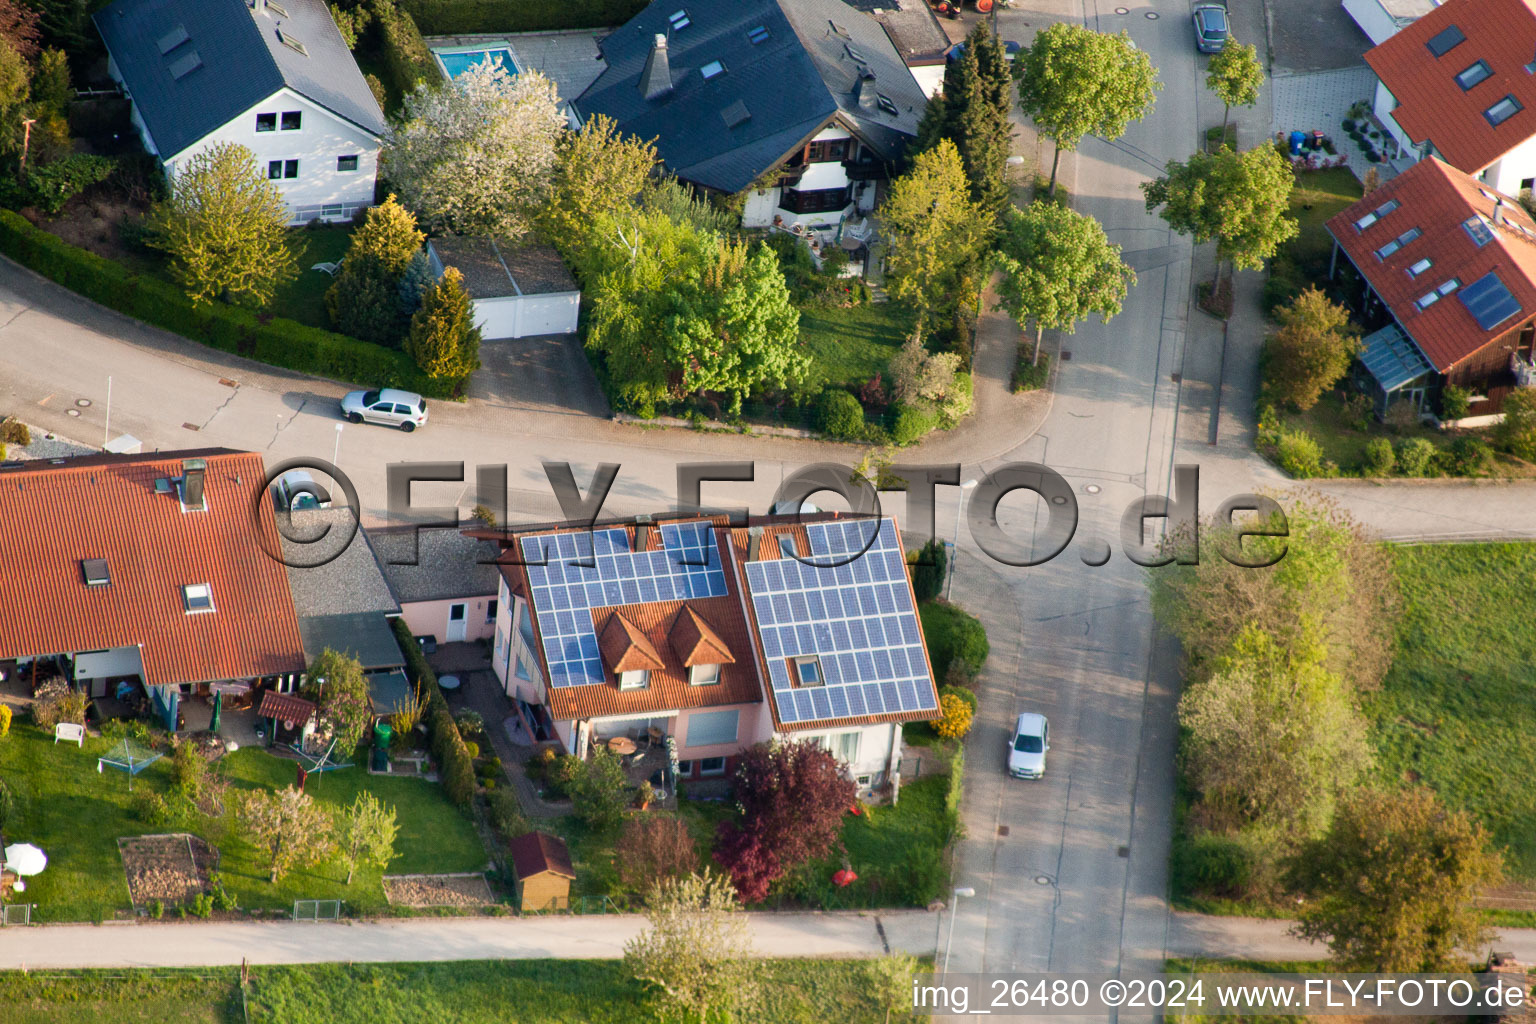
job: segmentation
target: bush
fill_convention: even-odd
[[[83,691],[69,690],[39,700],[33,705],[32,714],[34,722],[41,728],[50,732],[60,723],[84,724],[86,709],[90,699]]]
[[[942,541],[932,537],[923,547],[913,554],[909,562],[911,580],[916,600],[920,602],[929,601],[938,597],[942,589],[947,565],[947,549]]]
[[[12,416],[0,420],[0,442],[22,446],[28,446],[31,442],[31,437],[28,425]]]
[[[954,695],[967,704],[973,715],[977,712],[979,700],[977,694],[971,689],[959,686],[951,686],[947,685],[940,688],[939,693],[941,698],[946,695]]]
[[[1016,394],[1039,390],[1048,382],[1051,357],[1043,352],[1038,360],[1033,359],[1033,347],[1020,344],[1017,351],[1015,368],[1011,382],[1011,391]]]
[[[1171,871],[1176,891],[1220,897],[1241,897],[1254,879],[1257,867],[1251,847],[1238,838],[1205,833],[1182,842],[1176,842],[1172,855]]]
[[[1494,427],[1493,436],[1498,445],[1518,458],[1528,461],[1536,461],[1536,388],[1517,388],[1505,398],[1502,408],[1503,420]]]
[[[164,902],[158,899],[150,901],[147,909],[150,917],[155,920],[159,920],[163,918],[164,910]]]
[[[974,718],[974,713],[971,707],[954,693],[954,688],[946,687],[947,692],[940,698],[940,709],[943,716],[931,723],[934,732],[941,737],[948,739],[963,739],[970,729]]]
[[[26,201],[51,217],[57,216],[72,198],[105,179],[113,172],[114,163],[110,158],[90,154],[72,153],[44,165],[31,169],[21,190]]]
[[[990,650],[986,632],[980,621],[955,605],[940,600],[920,605],[919,612],[936,679],[948,681],[953,678],[967,682],[974,679],[984,665]]]
[[[503,839],[508,840],[524,835],[531,831],[532,827],[521,811],[515,792],[510,789],[498,789],[487,795],[487,817],[492,827]]]
[[[1289,304],[1306,288],[1308,283],[1304,274],[1294,258],[1283,252],[1276,255],[1270,262],[1270,272],[1263,289],[1262,304],[1266,315],[1272,315],[1276,309]]]
[[[648,892],[657,882],[690,874],[698,868],[697,847],[683,819],[654,815],[633,817],[626,822],[615,849],[620,880],[630,889],[639,892]]]
[[[1441,419],[1448,421],[1454,421],[1464,418],[1469,414],[1470,408],[1471,390],[1454,385],[1447,385],[1442,391],[1440,396],[1441,408]]]
[[[15,816],[16,810],[16,799],[9,785],[4,779],[0,779],[0,832],[4,831],[9,820]]]
[[[195,799],[202,790],[208,774],[208,763],[192,742],[183,741],[176,744],[171,757],[172,785],[178,794],[189,799]]]
[[[900,405],[892,427],[892,440],[898,445],[905,446],[919,441],[938,426],[938,416],[932,409],[910,405]]]
[[[433,397],[447,397],[448,391],[422,375],[403,353],[281,318],[270,317],[221,303],[195,307],[178,286],[162,279],[134,274],[122,265],[77,248],[27,222],[12,211],[0,210],[0,252],[92,301],[213,348],[273,365],[339,380],[408,389]]]
[[[412,14],[424,33],[431,35],[449,35],[539,31],[617,26],[629,20],[645,6],[644,0],[567,0],[561,3],[549,3],[545,0],[400,0],[404,9]]]
[[[484,738],[484,720],[482,714],[470,709],[459,710],[455,717],[455,722],[462,736]]]
[[[537,782],[547,782],[559,756],[553,748],[544,747],[533,757],[526,762],[524,767],[525,775],[531,780]]]
[[[478,759],[480,752],[480,748],[478,743],[471,741],[465,741],[464,746],[466,753],[471,761]]]
[[[628,802],[629,788],[621,761],[605,748],[600,747],[593,750],[586,762],[576,761],[580,768],[571,781],[569,791],[573,801],[575,816],[594,832],[605,832],[615,827],[621,822]]]
[[[11,725],[13,714],[9,705],[4,704],[0,704],[0,738],[7,736]]]
[[[1455,439],[1444,457],[1448,471],[1453,475],[1466,477],[1479,476],[1487,472],[1491,466],[1493,455],[1492,448],[1480,438],[1464,436]]]
[[[467,809],[473,800],[475,785],[475,778],[472,760],[469,756],[465,744],[455,730],[447,747],[446,756],[442,759],[443,768],[442,781],[446,795],[451,802],[460,807]]]
[[[1408,477],[1420,477],[1433,475],[1433,469],[1439,450],[1434,443],[1424,438],[1410,438],[1398,443],[1395,454],[1398,474]]]
[[[494,756],[475,762],[475,773],[477,777],[484,779],[499,778],[502,774],[502,763],[499,758]]]
[[[373,17],[372,29],[385,76],[400,94],[413,92],[418,83],[437,84],[441,77],[416,22],[408,10],[401,10],[393,0],[372,0],[370,7]]]
[[[842,389],[831,388],[823,392],[819,403],[817,420],[820,431],[832,439],[855,440],[863,438],[866,432],[863,408],[853,395]]]
[[[1363,471],[1370,476],[1387,476],[1391,474],[1396,463],[1396,459],[1391,442],[1386,438],[1378,437],[1367,443],[1364,452]]]
[[[170,826],[174,817],[170,807],[164,797],[155,791],[143,789],[136,791],[132,799],[132,806],[135,817],[146,825],[155,828],[162,828]]]
[[[214,897],[212,893],[206,892],[201,892],[194,895],[189,912],[194,916],[205,919],[210,917],[214,908]]]
[[[1282,469],[1294,478],[1302,479],[1332,475],[1323,460],[1320,446],[1310,434],[1300,429],[1290,429],[1282,427],[1278,432],[1274,446],[1276,460]]]

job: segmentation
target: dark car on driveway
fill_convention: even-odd
[[[1215,4],[1201,4],[1194,8],[1193,19],[1196,45],[1199,52],[1209,54],[1220,52],[1226,44],[1230,31],[1226,7]]]

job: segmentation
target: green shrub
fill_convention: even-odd
[[[939,417],[931,408],[909,405],[903,405],[898,408],[891,432],[894,443],[905,446],[920,440],[935,429],[938,425]]]
[[[447,391],[419,373],[404,353],[287,320],[221,304],[194,307],[179,287],[166,280],[134,274],[122,265],[77,248],[27,222],[16,213],[0,209],[0,252],[87,298],[128,315],[212,347],[272,365],[340,380],[403,388],[434,397],[447,397]]]
[[[1276,309],[1293,301],[1306,287],[1308,282],[1294,258],[1283,252],[1271,259],[1269,275],[1265,282],[1262,295],[1262,305],[1267,315],[1272,315]]]
[[[141,789],[135,793],[132,799],[132,805],[135,816],[143,823],[155,828],[169,827],[173,820],[173,814],[166,800],[157,792]]]
[[[480,756],[480,749],[479,744],[473,741],[465,741],[464,746],[467,754],[472,762]]]
[[[1487,472],[1492,464],[1493,452],[1491,446],[1480,438],[1468,436],[1455,438],[1444,457],[1447,470],[1453,475],[1466,477],[1479,476]]]
[[[202,789],[208,773],[208,763],[193,743],[184,741],[175,746],[171,759],[172,783],[175,790],[178,794],[189,799],[195,799]]]
[[[1440,396],[1441,408],[1441,419],[1448,421],[1458,420],[1468,416],[1470,409],[1471,390],[1454,385],[1447,385],[1442,391]]]
[[[936,680],[941,682],[968,681],[975,678],[986,662],[990,649],[985,629],[978,619],[956,606],[946,602],[934,601],[920,605],[919,612]]]
[[[1502,406],[1503,419],[1493,428],[1493,438],[1500,448],[1525,461],[1536,461],[1536,388],[1517,388],[1507,395]]]
[[[1363,470],[1367,476],[1387,476],[1391,474],[1396,463],[1396,459],[1391,442],[1387,438],[1377,437],[1368,442],[1364,449]]]
[[[487,816],[490,823],[497,833],[504,839],[512,839],[532,831],[532,827],[521,811],[515,792],[510,789],[498,789],[487,795]]]
[[[953,695],[967,705],[973,716],[978,710],[978,698],[975,692],[967,687],[946,685],[939,688],[940,699],[947,695]]]
[[[10,786],[4,779],[0,779],[0,833],[4,833],[8,820],[15,816],[16,810],[16,799]]]
[[[155,899],[150,902],[147,909],[150,917],[155,920],[159,920],[163,918],[164,910],[164,904],[160,899]]]
[[[1432,475],[1439,449],[1434,443],[1424,438],[1410,438],[1399,442],[1395,450],[1398,474],[1408,477],[1420,477]]]
[[[1220,897],[1242,896],[1254,878],[1256,865],[1253,850],[1239,838],[1204,833],[1176,844],[1172,853],[1171,871],[1176,891]]]
[[[865,435],[865,424],[863,408],[853,395],[841,389],[831,388],[822,393],[818,409],[818,425],[821,431],[830,438],[846,440],[859,440]]]
[[[189,910],[192,915],[201,918],[209,918],[214,908],[214,897],[212,893],[206,892],[200,892],[194,896]]]
[[[445,753],[442,759],[442,782],[446,796],[455,805],[467,809],[473,800],[475,785],[475,778],[472,759],[469,755],[466,745],[455,728],[445,745]]]
[[[413,92],[419,82],[434,86],[441,81],[441,77],[415,20],[408,10],[402,10],[394,0],[372,0],[370,7],[373,16],[371,29],[386,77],[400,94]]]
[[[942,589],[947,565],[947,549],[942,541],[932,538],[909,559],[911,580],[916,600],[920,602],[932,600],[938,597]]]
[[[1319,477],[1330,475],[1327,467],[1323,460],[1320,446],[1310,434],[1303,430],[1280,428],[1275,445],[1275,455],[1280,467],[1291,476],[1300,479]]]
[[[13,415],[0,420],[0,443],[13,444],[20,446],[28,446],[31,442],[31,435],[27,424],[17,419]]]

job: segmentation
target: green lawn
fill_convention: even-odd
[[[1298,220],[1301,233],[1285,247],[1300,261],[1321,256],[1326,260],[1333,243],[1324,226],[1327,220],[1363,196],[1362,184],[1347,167],[1298,172],[1290,203],[1290,214]]]
[[[380,912],[386,909],[377,871],[360,869],[351,887],[344,884],[345,871],[334,862],[294,871],[274,886],[253,849],[236,835],[231,814],[215,819],[192,814],[171,827],[149,826],[134,816],[126,774],[96,771],[96,757],[113,745],[104,739],[88,739],[83,750],[57,743],[29,724],[18,722],[0,743],[0,774],[17,793],[21,807],[7,839],[37,843],[51,856],[48,869],[29,882],[27,897],[38,905],[37,917],[44,921],[104,920],[130,911],[126,880],[116,843],[117,837],[188,830],[220,848],[223,882],[243,908],[283,908],[297,898],[344,899],[352,912]],[[390,873],[477,871],[488,859],[470,820],[446,802],[438,786],[418,779],[371,777],[361,765],[312,777],[306,790],[329,807],[350,802],[361,787],[395,807],[402,827]],[[217,762],[230,782],[228,804],[238,792],[262,786],[287,786],[294,781],[295,763],[245,748]],[[169,791],[169,759],[162,759],[133,780],[135,790]]]
[[[1364,706],[1373,723],[1380,767],[1387,776],[1406,782],[1421,781],[1436,790],[1449,806],[1475,812],[1506,852],[1506,868],[1513,879],[1536,880],[1536,788],[1529,783],[1536,772],[1536,673],[1536,544],[1403,546],[1394,552],[1404,608],[1394,662],[1379,693],[1368,696]]]
[[[328,330],[333,329],[324,302],[324,296],[334,279],[331,275],[310,269],[318,262],[339,262],[347,250],[353,228],[351,224],[323,226],[311,229],[296,229],[290,233],[295,246],[301,245],[298,276],[279,290],[270,309],[287,319]]]
[[[800,333],[813,361],[807,386],[812,394],[828,385],[858,385],[878,373],[885,374],[889,361],[912,332],[913,315],[904,307],[891,301],[850,308],[822,307],[801,308]]]
[[[615,961],[531,960],[369,965],[336,964],[253,968],[248,997],[251,1024],[417,1024],[422,1021],[452,1021],[456,1024],[626,1024],[657,1019],[654,1000]],[[0,997],[8,1024],[95,1024],[242,1022],[237,969],[184,971],[88,971],[41,974],[0,973]],[[759,992],[731,1016],[737,1024],[853,1024],[881,1020],[883,1013],[871,997],[867,962],[855,960],[765,960],[755,972]]]

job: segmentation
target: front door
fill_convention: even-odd
[[[464,641],[466,637],[467,605],[463,603],[455,603],[450,606],[446,638],[448,642],[455,642]]]

